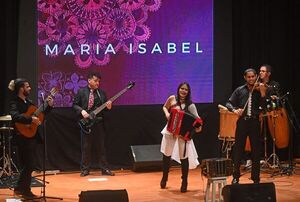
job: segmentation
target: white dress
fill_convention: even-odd
[[[163,136],[161,144],[161,152],[166,156],[171,156],[171,158],[181,164],[180,159],[183,159],[188,158],[189,162],[189,169],[193,169],[197,167],[199,165],[198,156],[193,140],[187,141],[187,142],[181,138],[179,138],[175,136],[167,130],[167,124],[161,132]],[[190,104],[188,108],[188,111],[193,114],[197,117],[199,117],[196,108],[194,104]],[[184,155],[183,157],[184,153],[185,141],[186,143],[186,152],[185,157]],[[179,110],[179,106],[175,106],[178,107]]]

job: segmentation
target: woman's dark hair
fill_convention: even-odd
[[[271,65],[267,64],[263,64],[263,65],[260,66],[262,67],[266,67],[266,71],[269,72],[273,71],[272,70],[272,69]]]
[[[177,89],[177,95],[176,99],[178,104],[180,102],[179,98],[180,99],[179,93],[179,89],[184,85],[186,85],[188,88],[188,93],[185,99],[186,105],[186,106],[190,106],[188,105],[192,104],[191,95],[191,90],[190,86],[187,82],[184,82],[180,83]]]

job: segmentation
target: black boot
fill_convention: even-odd
[[[164,189],[166,186],[166,182],[167,184],[169,170],[171,157],[169,156],[170,157],[163,155],[163,176],[160,183],[161,188]]]
[[[182,182],[180,191],[183,193],[187,191],[187,187],[188,183],[187,181],[188,175],[189,165],[188,158],[184,159],[181,159],[181,165],[182,175],[181,179],[182,177]]]

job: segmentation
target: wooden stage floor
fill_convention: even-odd
[[[142,172],[138,173],[130,170],[115,170],[116,176],[101,176],[99,171],[94,171],[88,176],[84,177],[80,177],[78,172],[58,173],[46,176],[46,179],[49,183],[46,188],[46,196],[62,197],[64,202],[69,202],[78,201],[78,195],[81,191],[92,190],[114,190],[125,189],[127,190],[130,202],[160,202],[187,201],[191,202],[196,201],[204,201],[205,191],[207,179],[203,176],[202,177],[200,168],[189,171],[188,192],[184,193],[180,193],[181,173],[180,167],[171,167],[167,189],[160,189],[159,185],[162,173],[160,172]],[[296,202],[300,201],[300,172],[295,169],[295,173],[289,176],[285,175],[281,175],[272,177],[268,174],[264,172],[261,173],[261,182],[275,182],[277,202]],[[17,198],[10,189],[0,189],[0,201],[6,201],[5,199]],[[250,174],[249,172],[245,172],[241,178],[239,183],[250,183],[253,182],[249,180]],[[35,187],[31,189],[35,194],[40,195],[41,189],[40,187]],[[60,201],[53,199],[46,199],[51,202]],[[232,178],[228,176],[227,183],[230,183]]]

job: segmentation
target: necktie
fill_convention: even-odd
[[[247,110],[247,116],[251,116],[252,101],[252,93],[249,93],[249,98]]]
[[[94,96],[92,88],[90,91],[88,105],[88,109],[91,109],[94,104]]]

